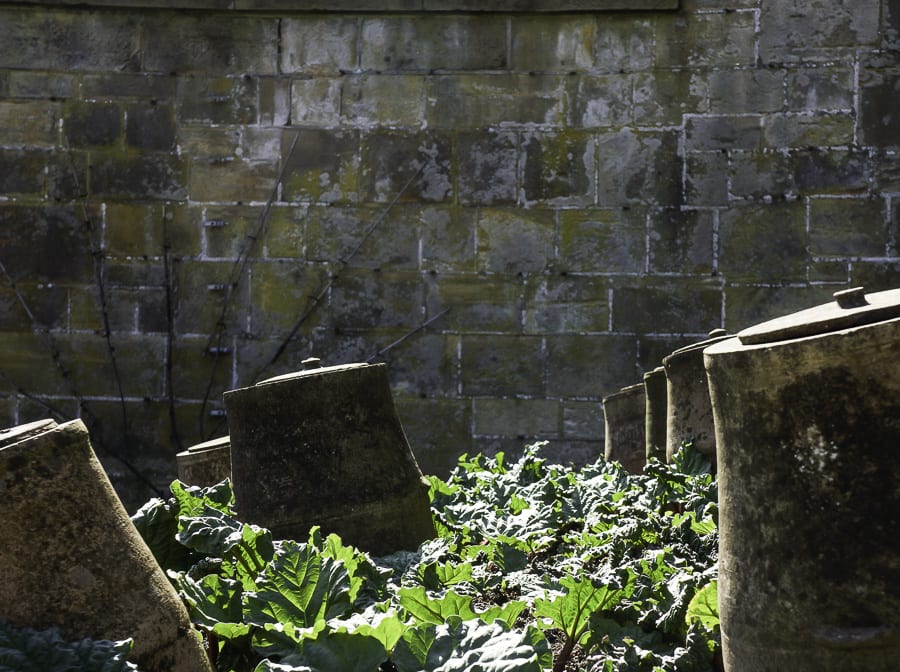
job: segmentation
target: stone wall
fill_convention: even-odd
[[[11,425],[42,417],[84,417],[123,497],[133,505],[174,476],[174,452],[226,431],[221,392],[294,369],[311,354],[327,363],[386,361],[401,418],[423,470],[444,475],[461,452],[517,450],[526,442],[546,438],[560,459],[584,462],[603,452],[602,397],[636,381],[668,353],[720,326],[732,330],[827,300],[832,291],[860,284],[873,291],[900,285],[897,228],[900,188],[900,58],[900,4],[892,0],[685,0],[675,3],[569,2],[570,12],[544,12],[555,3],[508,0],[492,3],[422,1],[362,2],[172,0],[165,2],[98,0],[88,8],[48,2],[0,3],[0,420]]]

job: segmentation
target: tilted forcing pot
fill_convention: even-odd
[[[269,528],[278,537],[306,540],[311,526],[320,525],[325,533],[337,532],[344,541],[380,556],[398,550],[413,550],[436,534],[428,500],[429,483],[422,476],[395,409],[384,364],[353,363],[305,370],[265,380],[253,386],[224,393],[231,444],[232,475],[237,512],[243,520]]]
[[[900,664],[900,442],[900,289],[869,294],[858,288],[835,294],[837,301],[752,327],[706,349],[704,354],[715,421],[719,472],[720,518],[719,597],[725,668],[729,672],[894,672]]]
[[[644,385],[640,383],[628,386],[602,399],[605,423],[605,435],[604,456],[606,461],[618,461],[629,473],[640,474],[646,462],[645,411],[646,407]]]

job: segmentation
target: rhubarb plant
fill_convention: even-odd
[[[629,475],[618,465],[599,461],[579,470],[550,462],[546,445],[527,446],[521,458],[508,464],[504,456],[463,456],[448,480],[430,477],[432,510],[438,536],[416,549],[375,558],[314,527],[304,540],[274,540],[268,530],[237,520],[229,482],[205,490],[174,482],[170,500],[152,500],[134,516],[135,523],[180,592],[219,672],[449,672],[475,670],[498,672],[713,672],[718,644],[717,618],[713,612],[717,552],[716,483],[704,459],[687,445],[669,466],[652,460],[641,475]]]

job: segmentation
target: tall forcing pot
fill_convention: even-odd
[[[837,301],[758,325],[705,349],[705,360],[715,418],[719,474],[720,514],[719,600],[725,667],[728,672],[895,672],[900,662],[900,289],[865,295],[861,287],[835,294]]]

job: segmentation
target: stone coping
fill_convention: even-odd
[[[53,6],[58,7],[160,9],[229,11],[334,12],[419,12],[432,13],[455,12],[491,13],[502,12],[549,13],[623,11],[657,11],[678,9],[679,0],[14,0],[0,0],[0,5],[8,4]]]

